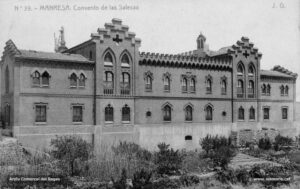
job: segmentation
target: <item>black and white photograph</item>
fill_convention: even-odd
[[[300,83],[298,78],[300,71],[300,1],[294,0],[102,0],[0,0],[0,46],[1,50],[0,69],[0,189],[225,189],[300,189]]]

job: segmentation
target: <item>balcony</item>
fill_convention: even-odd
[[[121,92],[120,90],[121,95],[130,95],[130,88],[121,88]]]

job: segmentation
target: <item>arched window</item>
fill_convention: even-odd
[[[146,85],[145,86],[146,90],[152,90],[152,80],[151,76],[147,76],[146,79]]]
[[[50,75],[49,74],[46,70],[42,75],[42,86],[49,86]]]
[[[266,95],[270,96],[271,91],[271,87],[269,83],[266,88]]]
[[[104,75],[104,84],[103,82],[104,86],[103,86],[104,88],[104,94],[113,94],[114,82],[114,80],[113,73],[109,71],[106,71]]]
[[[249,120],[255,120],[255,110],[251,105],[251,108],[249,110]]]
[[[249,79],[248,86],[248,97],[250,98],[254,98],[254,81],[250,80]]]
[[[126,54],[124,54],[121,59],[121,66],[124,67],[129,67],[129,65],[130,61],[128,55]]]
[[[5,93],[9,93],[9,83],[10,85],[9,78],[10,80],[9,75],[9,71],[8,66],[6,66],[5,73]]]
[[[237,67],[237,74],[239,75],[243,75],[244,73],[244,68],[242,64],[243,63],[239,63]]]
[[[212,83],[211,79],[207,79],[206,82],[206,92],[207,94],[211,94],[212,92]]]
[[[188,82],[186,78],[182,78],[182,92],[187,92],[187,88]]]
[[[248,75],[250,76],[254,76],[255,71],[253,65],[250,65],[248,71]]]
[[[74,73],[73,72],[70,76],[70,87],[77,87],[77,75]]]
[[[238,119],[240,120],[244,120],[244,108],[242,107],[241,106],[238,110]]]
[[[288,96],[289,92],[289,88],[286,84],[285,89],[285,95]]]
[[[284,86],[282,84],[280,87],[280,92],[281,96],[284,96]]]
[[[195,83],[196,83],[194,78],[191,78],[190,83],[190,90],[191,92],[195,92],[196,91],[196,87],[195,89],[196,86]]]
[[[169,76],[165,76],[164,79],[163,83],[164,81],[164,91],[170,91],[170,80]]]
[[[82,73],[81,72],[79,79],[79,87],[85,87],[85,82],[86,78],[84,74]]]
[[[266,85],[264,83],[261,88],[262,88],[262,94],[265,95],[266,95]]]
[[[193,109],[189,104],[185,109],[185,121],[192,121],[193,119]]]
[[[40,86],[40,73],[37,71],[35,71],[32,75],[32,80],[33,86]]]
[[[130,120],[130,109],[127,104],[122,108],[122,121],[129,122]]]
[[[221,82],[221,94],[223,94],[223,95],[227,93],[227,85],[225,80],[223,79]]]
[[[129,95],[130,93],[130,75],[127,73],[123,72],[122,74],[121,81],[121,94],[124,95]]]
[[[208,104],[205,108],[205,120],[212,120],[213,118],[213,108],[209,105]]]
[[[114,109],[113,108],[109,103],[108,106],[105,107],[105,121],[108,122],[113,122],[114,118]]]
[[[165,105],[163,109],[163,120],[166,121],[171,121],[171,107],[169,105]]]
[[[244,95],[244,87],[243,80],[238,80],[237,91],[237,97],[238,97],[242,98]]]
[[[107,52],[104,57],[104,65],[107,66],[113,66],[113,58],[111,54],[112,53]]]

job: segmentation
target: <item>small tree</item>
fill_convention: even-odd
[[[69,136],[56,136],[56,138],[51,140],[51,146],[53,146],[54,147],[51,153],[54,157],[55,158],[61,161],[61,163],[66,164],[68,167],[68,173],[73,176],[78,174],[74,168],[75,162],[79,160],[80,161],[86,161],[91,155],[92,145],[87,142],[80,137],[75,135],[71,135]]]
[[[155,153],[155,162],[157,165],[157,173],[162,175],[164,174],[168,175],[172,175],[178,173],[180,168],[181,168],[183,158],[181,154],[180,154],[178,150],[175,151],[173,148],[169,149],[169,146],[171,146],[164,143],[159,143],[161,144],[158,144],[159,151]]]

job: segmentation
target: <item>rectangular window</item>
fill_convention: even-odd
[[[82,122],[83,120],[83,107],[81,106],[74,106],[72,107],[73,109],[73,122]]]
[[[269,115],[269,108],[263,108],[263,116],[264,120],[269,120],[270,116]]]
[[[284,120],[288,119],[288,110],[285,106],[283,109],[282,107],[282,119],[286,119]]]
[[[47,114],[46,109],[47,111],[47,105],[45,104],[40,105],[39,103],[39,105],[35,105],[36,114],[35,117],[35,122],[39,122],[38,123],[42,122],[46,122],[47,121],[46,117],[47,119]]]

